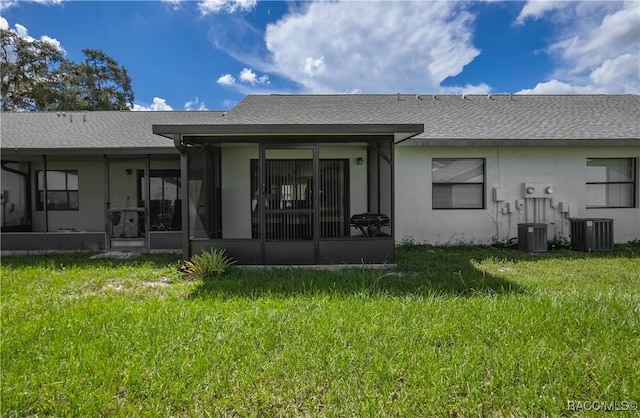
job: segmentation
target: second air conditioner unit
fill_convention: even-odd
[[[522,251],[535,252],[547,252],[547,224],[543,223],[522,223],[518,225],[518,249]]]

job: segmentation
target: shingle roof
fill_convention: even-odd
[[[259,95],[248,96],[235,107],[225,118],[227,122],[255,124],[326,123],[425,123],[425,131],[415,139],[585,139],[640,138],[640,96],[634,95],[493,95],[439,96],[415,95]]]
[[[153,134],[151,125],[162,123],[213,124],[224,120],[221,111],[194,112],[178,111],[144,112],[120,111],[97,111],[93,112],[38,112],[0,113],[0,136],[2,150],[12,149],[21,151],[32,150],[114,150],[118,149],[135,150],[166,149],[170,151],[175,150],[173,141]]]
[[[527,140],[596,139],[602,140],[623,139],[640,140],[640,95],[498,95],[490,96],[470,95],[464,96],[394,95],[249,95],[229,112],[216,111],[130,112],[1,113],[0,140],[3,151],[50,150],[84,152],[98,152],[104,150],[170,150],[174,146],[172,140],[153,134],[152,125],[276,124],[424,124],[425,131],[414,140]]]

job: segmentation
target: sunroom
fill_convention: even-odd
[[[223,249],[240,264],[265,265],[393,263],[395,243],[394,228],[394,145],[424,131],[423,124],[216,124],[212,125],[153,125],[153,133],[171,138],[181,155],[181,184],[188,186],[181,188],[182,222],[182,249],[184,258],[211,249]]]

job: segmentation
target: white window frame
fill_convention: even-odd
[[[486,160],[483,158],[433,158],[431,163],[432,175],[432,210],[481,210],[486,208],[486,200],[485,196],[486,184]],[[451,181],[434,181],[435,173],[438,169],[437,165],[440,164],[446,166],[446,162],[463,161],[461,160],[477,161],[481,163],[482,167],[482,177],[481,181],[455,181],[455,178],[451,178]],[[475,186],[474,188],[480,187],[480,200],[474,205],[466,205],[454,204],[454,195],[457,189],[464,194],[464,188],[469,188],[469,186]],[[438,188],[449,187],[451,196],[451,206],[438,205],[436,196]]]
[[[606,170],[604,174],[605,180],[591,180],[588,175],[586,183],[587,193],[586,209],[593,209],[628,208],[635,208],[637,201],[636,197],[637,181],[636,159],[632,158],[587,158],[587,170],[591,167],[601,167]],[[609,179],[610,172],[610,168],[604,164],[607,161],[612,161],[615,160],[620,161],[624,160],[629,161],[630,175],[628,180],[613,180]],[[613,199],[608,195],[614,192],[609,189],[617,186],[622,193],[622,186],[626,186],[629,191],[630,195],[616,200],[621,201],[626,200],[630,204],[620,204],[612,203]],[[601,198],[603,204],[596,204],[591,200],[592,196],[595,192],[595,187],[603,188],[604,194]],[[588,165],[593,161],[600,161],[603,165]]]

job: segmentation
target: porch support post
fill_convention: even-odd
[[[145,229],[145,244],[146,250],[151,250],[150,229],[151,225],[150,220],[150,157],[148,153],[145,158],[144,171],[144,179],[145,177],[144,186],[145,194],[144,203]]]
[[[48,197],[47,174],[48,170],[47,163],[47,156],[43,154],[42,160],[43,158],[43,206],[44,216],[45,232],[49,232],[48,206]],[[35,192],[38,193],[38,191]]]
[[[266,221],[265,196],[266,186],[265,182],[266,164],[265,160],[266,154],[264,143],[259,143],[258,178],[258,204],[260,251],[260,256],[261,264],[265,264],[266,260]]]
[[[314,240],[314,263],[318,265],[319,255],[320,219],[319,213],[320,199],[320,179],[319,181],[320,174],[319,151],[319,143],[315,143],[313,146],[313,183],[312,187],[313,223],[313,231],[312,235]]]
[[[110,186],[109,175],[110,177],[108,156],[105,154],[103,157],[103,165],[104,187],[103,193],[104,199],[105,215],[104,228],[106,240],[105,245],[105,249],[111,249],[110,219],[110,212],[109,212],[111,204],[110,201]]]
[[[390,191],[391,199],[390,206],[391,212],[390,216],[391,222],[390,231],[391,237],[395,240],[395,147],[393,142],[390,142]],[[395,260],[395,254],[394,257]]]
[[[376,152],[377,158],[376,156],[377,161],[376,168],[377,168],[376,177],[376,186],[377,190],[376,195],[377,199],[376,206],[376,212],[382,212],[382,192],[383,194],[382,185],[381,167],[382,165],[381,153],[376,146],[372,146]]]
[[[190,258],[189,221],[189,214],[188,169],[188,158],[186,146],[182,143],[181,136],[178,132],[173,135],[174,144],[175,144],[180,153],[181,186],[180,190],[181,208],[182,217],[181,222],[182,236],[182,252],[183,260],[187,260]]]

